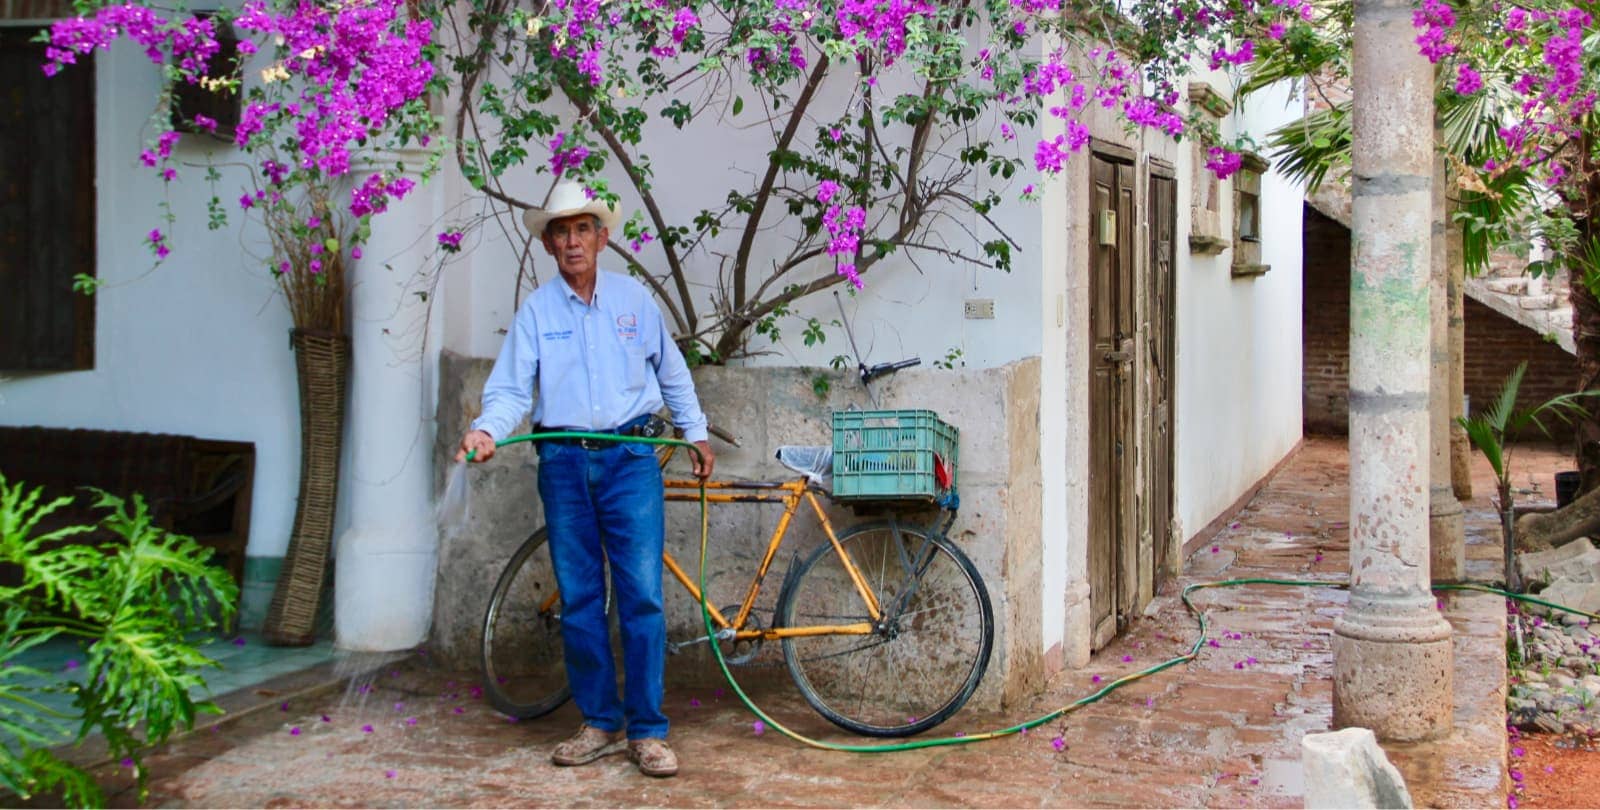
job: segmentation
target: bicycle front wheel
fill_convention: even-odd
[[[839,540],[849,559],[878,600],[882,615],[870,635],[832,634],[783,638],[783,653],[792,678],[809,704],[833,723],[858,734],[880,737],[909,736],[935,727],[955,713],[970,698],[984,674],[993,645],[993,613],[987,591],[973,563],[947,539],[919,529],[876,524],[855,528]],[[865,603],[832,543],[823,545],[807,558],[779,601],[779,628],[835,626],[872,622]]]
[[[566,675],[561,630],[561,605],[549,552],[546,529],[541,526],[521,545],[503,570],[490,598],[484,621],[481,653],[485,694],[496,710],[518,719],[531,719],[548,713],[563,705],[571,695]]]

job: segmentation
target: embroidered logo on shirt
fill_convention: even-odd
[[[548,331],[541,334],[541,338],[545,340],[567,340],[571,338],[573,334],[573,330]]]
[[[617,329],[617,333],[619,338],[626,341],[632,341],[637,340],[639,333],[636,314],[631,313],[626,313],[616,317]]]

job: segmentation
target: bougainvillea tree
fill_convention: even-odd
[[[989,214],[1007,197],[1035,197],[1040,177],[1058,172],[1090,139],[1086,116],[1103,108],[1131,127],[1207,142],[1211,169],[1224,177],[1240,165],[1235,146],[1180,106],[1181,78],[1201,68],[1256,72],[1263,54],[1305,60],[1311,51],[1349,47],[1325,31],[1347,26],[1348,5],[1300,0],[971,0],[946,4],[914,0],[473,0],[443,5],[376,0],[265,3],[255,0],[233,22],[276,56],[260,74],[214,77],[206,69],[214,31],[181,15],[166,18],[138,5],[84,7],[84,18],[56,24],[52,66],[118,35],[129,35],[180,81],[233,82],[253,97],[237,142],[255,159],[266,182],[240,204],[272,203],[276,186],[342,177],[352,189],[346,210],[359,221],[410,189],[405,178],[350,157],[375,139],[409,140],[450,152],[495,213],[540,204],[518,170],[576,178],[602,197],[627,196],[640,210],[613,239],[617,258],[656,289],[680,340],[693,355],[715,361],[740,355],[753,331],[773,335],[795,300],[838,284],[859,285],[888,256],[933,256],[1006,270],[1018,247]],[[1419,50],[1448,64],[1448,74],[1465,96],[1504,75],[1530,102],[1504,111],[1502,171],[1527,171],[1569,189],[1576,172],[1556,157],[1589,103],[1583,41],[1592,29],[1586,2],[1454,3],[1428,0],[1415,8]],[[746,172],[715,173],[699,206],[664,208],[656,194],[654,134],[668,126],[691,132],[739,127],[762,160]],[[437,134],[423,101],[428,90],[447,92],[455,104]],[[162,134],[145,155],[153,170],[169,172],[170,136]],[[440,250],[459,251],[468,221],[441,233]],[[152,250],[171,250],[162,233],[151,233]],[[820,337],[820,324],[810,322],[807,341]],[[709,294],[695,282],[714,278]]]

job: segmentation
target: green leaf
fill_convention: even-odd
[[[742,96],[736,96],[732,105],[732,113],[735,117],[743,111],[744,103]]]

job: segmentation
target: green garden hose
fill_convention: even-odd
[[[1078,709],[1095,703],[1127,684],[1195,659],[1207,641],[1208,620],[1206,614],[1193,604],[1190,594],[1201,589],[1261,585],[1349,589],[1346,582],[1314,580],[1291,580],[1268,578],[1243,578],[1190,584],[1180,594],[1184,606],[1198,621],[1199,635],[1187,653],[1115,679],[1089,695],[1039,717],[1001,729],[975,734],[914,740],[900,743],[860,745],[834,743],[812,739],[781,724],[756,706],[734,678],[718,645],[709,645],[725,679],[744,706],[769,727],[800,743],[819,749],[857,753],[883,753],[968,744],[1010,736],[1049,723]],[[496,442],[497,447],[519,442],[552,439],[589,439],[677,446],[685,448],[698,459],[701,455],[699,448],[688,442],[675,439],[636,437],[580,432],[548,432],[515,436]],[[699,488],[700,526],[699,602],[707,637],[714,637],[716,632],[707,601],[706,563],[709,526],[706,492],[703,479]],[[1600,615],[1525,595],[1477,584],[1440,584],[1432,588],[1439,591],[1475,591],[1493,594],[1599,620]]]

